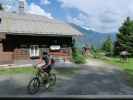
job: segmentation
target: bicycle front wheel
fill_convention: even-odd
[[[35,77],[31,80],[30,81],[27,87],[28,93],[33,94],[37,93],[39,91],[40,85],[40,81],[38,77]]]

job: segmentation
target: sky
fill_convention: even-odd
[[[25,2],[26,13],[30,13],[40,15],[42,15],[52,19],[56,19],[59,20],[76,24],[81,26],[87,29],[90,29],[99,32],[105,33],[109,33],[118,32],[119,27],[120,27],[123,22],[128,16],[132,19],[133,19],[133,0],[20,0]],[[7,11],[18,11],[18,1],[21,1],[19,0],[0,0],[0,3],[2,3],[6,10]]]

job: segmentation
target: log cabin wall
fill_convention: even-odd
[[[41,53],[45,50],[46,50],[56,57],[59,58],[57,57],[62,57],[66,60],[71,59],[71,51],[72,41],[72,37],[59,37],[43,36],[33,36],[17,35],[6,35],[6,39],[5,39],[2,41],[3,47],[1,47],[1,51],[3,49],[4,52],[13,52],[12,57],[11,56],[11,54],[9,54],[9,58],[13,58],[11,59],[16,60],[26,60],[30,59],[29,51],[30,45],[39,45],[40,53],[41,56],[43,54]],[[56,52],[51,52],[48,47],[52,45],[59,45],[61,46],[61,50]],[[8,56],[7,53],[6,56]]]
[[[5,40],[5,33],[0,33],[0,52],[3,52],[3,43],[2,42],[4,38]]]
[[[13,52],[0,52],[0,57],[1,55],[0,60],[0,64],[12,64],[13,62]]]
[[[9,64],[13,63],[13,52],[4,52],[3,49],[3,44],[4,46],[3,41],[5,38],[5,34],[1,33],[0,34],[0,64]]]
[[[29,60],[30,58],[29,53],[27,49],[15,49],[13,53],[13,59],[16,60]]]

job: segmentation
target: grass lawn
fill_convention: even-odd
[[[32,67],[25,67],[21,68],[5,68],[7,69],[3,68],[0,68],[0,75],[9,75],[22,74],[34,74],[34,70],[36,70]],[[70,76],[77,74],[80,70],[80,68],[78,67],[76,68],[59,68],[53,69],[53,72],[57,74],[57,75],[61,75]]]
[[[129,58],[128,61],[129,62],[120,62],[120,58],[107,58],[109,59],[105,59],[103,60],[107,63],[113,64],[119,66],[123,71],[124,69],[124,73],[125,71],[128,76],[129,85],[132,86],[133,86],[133,58]]]
[[[22,74],[21,73],[27,74],[25,73],[33,73],[34,69],[31,67],[22,67],[20,68],[0,68],[0,75],[9,75],[20,74],[18,73]]]

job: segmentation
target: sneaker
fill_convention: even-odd
[[[47,83],[46,86],[46,88],[49,88],[49,83]]]

